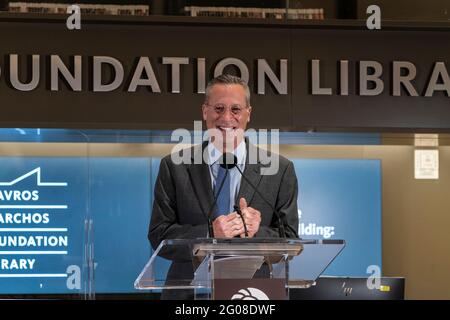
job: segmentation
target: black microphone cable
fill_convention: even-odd
[[[260,197],[273,211],[277,217],[278,222],[279,226],[279,234],[280,238],[286,238],[285,231],[284,223],[283,223],[279,213],[262,195],[259,191],[253,184],[243,173],[237,165],[236,166],[236,167],[241,175],[244,179],[253,189]]]
[[[225,169],[226,169],[226,174],[228,174],[228,171],[233,168],[238,166],[237,165],[237,157],[233,154],[229,153],[225,153],[224,155],[223,153],[222,160],[220,166]],[[234,208],[240,217],[243,223],[245,237],[248,237],[248,231],[244,217],[240,208],[238,205],[234,205]]]

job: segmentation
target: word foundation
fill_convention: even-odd
[[[65,58],[66,62],[58,55],[42,56],[34,54],[23,57],[19,60],[19,55],[11,54],[6,57],[6,62],[9,66],[9,71],[6,75],[11,88],[21,91],[33,91],[45,80],[49,80],[51,91],[60,91],[60,82],[64,81],[69,89],[73,91],[91,90],[95,92],[107,92],[115,90],[121,87],[126,92],[136,92],[139,87],[145,87],[154,93],[161,93],[160,83],[165,83],[164,79],[158,79],[157,74],[169,73],[171,80],[169,85],[171,93],[181,93],[181,76],[184,71],[194,69],[197,93],[205,93],[207,79],[206,58],[171,57],[153,58],[144,56],[138,57],[136,66],[126,75],[124,66],[132,65],[130,61],[122,62],[112,56],[101,56],[83,57],[77,54],[71,58]],[[265,94],[266,80],[271,83],[277,94],[287,94],[287,84],[288,80],[287,67],[287,59],[278,59],[279,75],[272,69],[266,59],[256,59],[257,77],[256,76],[257,94]],[[230,66],[237,70],[240,76],[244,81],[248,82],[250,77],[249,68],[245,62],[237,58],[227,57],[213,63],[214,67],[213,72],[215,77],[223,73],[225,69]],[[40,73],[45,73],[49,69],[49,74],[43,80]],[[90,79],[83,75],[83,71],[88,74]],[[41,67],[45,63],[49,63],[49,66]],[[159,71],[155,73],[155,65]],[[188,66],[193,61],[192,66]],[[190,78],[194,78],[194,74]]]

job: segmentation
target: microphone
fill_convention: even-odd
[[[226,153],[224,154],[223,154],[221,159],[220,162],[219,161],[221,167],[228,170],[233,168],[236,167],[237,163],[237,158],[234,154],[230,153]]]
[[[243,173],[237,164],[237,157],[232,154],[230,155],[223,155],[229,158],[234,157],[234,161],[231,168],[236,167],[244,180],[247,182],[260,197],[272,210],[276,216],[279,226],[279,234],[280,238],[286,238],[285,232],[285,228],[284,223],[280,216],[280,213],[273,207],[271,203],[269,203],[256,187]],[[234,207],[237,212],[240,213],[241,218],[243,219],[243,216],[239,206],[235,205]],[[248,236],[245,222],[244,223],[244,227],[246,234],[246,236]]]

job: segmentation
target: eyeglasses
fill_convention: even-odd
[[[234,104],[229,107],[230,110],[233,115],[237,116],[241,115],[242,111],[249,107],[243,107],[237,104]],[[225,114],[225,112],[227,108],[224,104],[217,104],[215,105],[206,105],[208,106],[213,108],[213,109],[217,114],[221,115]]]

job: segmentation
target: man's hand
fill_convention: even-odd
[[[222,215],[217,218],[213,222],[213,226],[214,236],[218,238],[232,238],[239,235],[244,234],[244,228],[241,217],[235,212],[233,212],[227,215]]]
[[[260,224],[261,220],[261,213],[257,210],[251,207],[248,207],[245,198],[240,198],[239,203],[240,208],[242,213],[247,227],[248,237],[251,238],[256,234],[259,229]],[[242,237],[245,237],[245,233],[243,233],[239,235]]]

